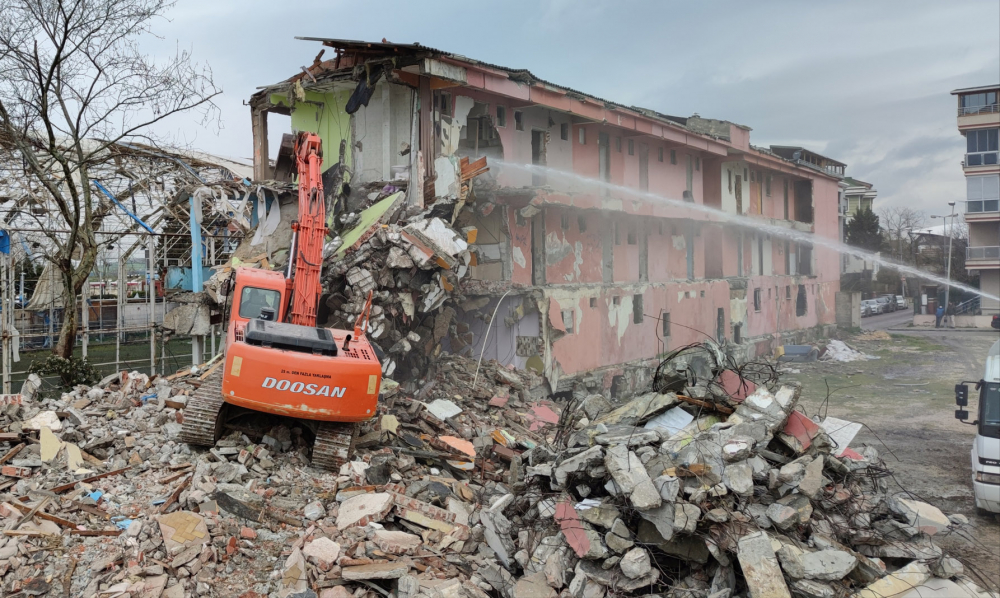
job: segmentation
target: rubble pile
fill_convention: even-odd
[[[374,293],[369,339],[383,351],[384,370],[387,376],[416,378],[426,367],[431,355],[441,350],[442,341],[446,339],[452,352],[459,353],[472,346],[472,335],[468,326],[455,320],[456,310],[451,306],[442,307],[448,299],[460,299],[460,282],[468,276],[475,259],[471,243],[475,240],[476,228],[455,229],[451,226],[452,212],[435,215],[440,210],[438,205],[423,211],[403,207],[405,197],[390,184],[373,194],[374,204],[364,210],[347,214],[342,219],[337,250],[326,263],[323,280],[330,314],[327,324],[336,327],[351,327],[363,308],[369,293]]]
[[[452,355],[441,355],[423,377],[400,384],[384,380],[379,415],[361,431],[354,459],[332,474],[308,466],[312,432],[306,422],[266,416],[230,420],[216,446],[206,451],[176,442],[187,398],[212,371],[212,366],[167,377],[122,373],[54,397],[41,396],[31,384],[5,400],[0,417],[0,526],[0,593],[7,596],[199,596],[365,598],[601,598],[607,595],[655,595],[673,598],[816,598],[905,596],[909,590],[978,591],[959,561],[943,553],[932,538],[959,530],[966,522],[889,486],[888,471],[873,447],[849,448],[858,425],[830,418],[818,423],[797,409],[799,388],[751,382],[730,369],[716,346],[677,353],[657,372],[657,390],[616,405],[598,394],[564,403],[553,401],[539,375]]]

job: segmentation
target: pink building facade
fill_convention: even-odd
[[[544,373],[554,392],[602,392],[615,395],[643,388],[664,353],[712,337],[740,358],[769,353],[781,344],[800,343],[825,334],[835,325],[835,297],[839,290],[839,253],[780,233],[807,233],[837,242],[839,174],[750,144],[750,128],[724,121],[669,116],[600,99],[538,79],[526,71],[494,66],[421,46],[320,40],[339,55],[252,98],[257,178],[268,178],[267,114],[295,112],[278,95],[292,82],[335,102],[357,94],[359,73],[376,65],[389,65],[373,84],[369,103],[351,114],[341,113],[342,134],[357,183],[385,180],[403,170],[410,179],[409,202],[429,206],[451,193],[459,159],[486,157],[491,172],[474,180],[472,197],[456,219],[455,228],[475,230],[474,263],[456,304],[461,350]],[[723,222],[729,215],[770,226],[767,232]],[[324,148],[340,140],[324,138]]]

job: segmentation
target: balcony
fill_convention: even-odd
[[[1000,246],[980,246],[978,247],[968,247],[966,250],[966,268],[972,269],[983,268],[996,268],[1000,267]]]
[[[1000,220],[1000,199],[982,199],[978,200],[967,200],[964,217],[966,222],[987,222],[996,220]]]
[[[1000,105],[996,104],[988,104],[990,105],[972,106],[963,106],[958,108],[958,117],[980,114],[991,114],[1000,112]]]
[[[984,152],[967,153],[963,165],[967,167],[974,166],[988,166],[1000,164],[1000,152],[996,151],[986,151]]]

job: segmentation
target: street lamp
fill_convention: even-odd
[[[946,288],[945,307],[946,311],[950,305],[950,269],[952,261],[952,246],[954,227],[955,210],[956,202],[953,201],[948,203],[952,210],[950,215],[944,216],[931,215],[931,218],[942,218],[945,222],[945,230],[949,238],[949,245],[947,262],[946,267],[946,277],[948,284]],[[947,219],[952,218],[952,225],[950,233],[947,227]]]

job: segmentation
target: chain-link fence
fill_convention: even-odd
[[[149,236],[131,244],[130,251],[101,256],[77,299],[77,312],[73,356],[85,360],[103,375],[125,370],[154,374],[167,374],[192,365],[192,337],[163,329],[164,316],[178,305],[172,298],[183,289],[170,289],[166,281],[177,268],[163,258],[165,242]],[[10,252],[0,254],[0,349],[3,355],[2,374],[2,394],[17,392],[33,365],[48,359],[62,332],[65,310],[60,272],[42,257],[31,259]],[[221,325],[212,325],[210,334],[202,340],[201,362],[209,359],[222,348]],[[207,267],[228,261],[228,252],[221,252],[217,259],[206,257],[203,266]],[[45,376],[42,381],[45,387],[56,387],[61,381],[55,376]]]

